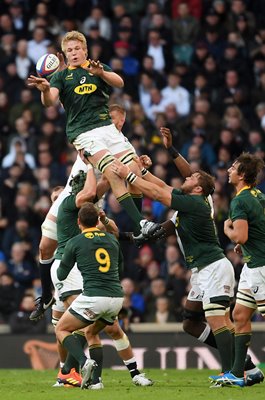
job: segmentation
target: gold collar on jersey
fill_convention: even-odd
[[[247,185],[245,186],[241,189],[239,191],[236,195],[237,196],[243,191],[251,188],[251,187]]]
[[[81,68],[85,67],[89,67],[90,64],[88,60],[85,61],[85,62],[80,65],[80,67],[83,67]],[[68,69],[71,70],[77,69],[79,67],[68,66]]]
[[[94,231],[100,231],[100,229],[96,227],[89,227],[91,228],[87,228],[83,230],[82,229],[82,233],[84,233]]]

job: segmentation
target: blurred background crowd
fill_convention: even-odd
[[[216,189],[214,195],[215,219],[222,247],[234,266],[237,279],[242,267],[242,260],[233,250],[233,246],[223,233],[223,222],[227,218],[229,205],[233,192],[227,181],[227,169],[235,158],[244,150],[265,157],[265,2],[261,0],[122,0],[1,0],[0,5],[0,197],[0,322],[10,324],[13,332],[32,330],[32,325],[27,322],[40,288],[36,263],[41,224],[50,206],[50,192],[55,185],[64,185],[77,153],[66,141],[64,112],[60,106],[45,109],[41,104],[39,92],[28,88],[26,79],[31,73],[35,74],[35,64],[39,57],[48,52],[55,53],[60,50],[61,37],[69,30],[79,30],[85,34],[88,44],[88,57],[107,64],[124,78],[125,88],[113,90],[109,103],[117,103],[126,108],[127,116],[123,131],[139,154],[148,154],[153,161],[152,172],[172,186],[179,187],[182,181],[161,141],[159,127],[165,126],[171,129],[175,146],[195,169],[201,168],[216,176]],[[174,236],[157,245],[146,245],[140,249],[124,244],[125,266],[123,286],[126,293],[122,319],[126,330],[131,322],[174,322],[182,320],[181,312],[189,287],[189,273],[185,267]],[[108,193],[105,200],[105,210],[110,217],[114,218],[121,231],[130,231],[130,221],[112,194]],[[143,213],[146,218],[159,222],[171,218],[172,212],[159,203],[143,198]],[[34,327],[36,331],[45,332],[45,322]],[[265,191],[265,178],[261,176],[260,190]]]

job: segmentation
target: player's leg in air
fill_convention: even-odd
[[[112,171],[111,165],[116,158],[118,158],[125,164],[132,163],[135,154],[130,143],[125,141],[123,137],[113,124],[113,125],[108,126],[108,133],[106,136],[106,127],[97,128],[90,132],[90,135],[84,134],[79,135],[73,143],[76,148],[80,153],[83,159],[88,161],[96,168],[105,175],[117,200],[129,215],[134,225],[134,232],[138,234],[143,227],[149,226],[153,226],[155,230],[160,230],[160,225],[150,221],[145,220],[139,211],[133,199],[126,186],[125,181]]]

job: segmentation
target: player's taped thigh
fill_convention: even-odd
[[[203,308],[205,313],[206,318],[209,317],[225,316],[227,311],[226,311],[229,304],[229,300],[219,300],[221,301],[215,300],[217,301],[206,304],[203,304]]]
[[[257,304],[257,306],[258,310],[263,317],[264,319],[265,317],[265,300],[263,303]]]
[[[121,338],[117,340],[113,340],[113,342],[117,351],[121,351],[127,349],[130,345],[129,339],[128,338],[126,334],[124,333],[122,338]]]
[[[126,164],[130,164],[130,163],[135,160],[134,159],[136,155],[133,151],[130,150],[124,154],[117,159],[122,162],[122,163],[126,165]]]
[[[115,158],[112,154],[108,153],[107,153],[97,162],[96,167],[101,173],[104,173],[105,169],[115,160]]]
[[[41,226],[42,236],[44,236],[55,241],[57,241],[57,226],[56,222],[55,222],[50,219],[46,218],[42,224]]]
[[[236,303],[240,304],[248,308],[255,309],[257,308],[256,300],[255,299],[251,294],[251,293],[240,290],[239,289],[236,295]]]
[[[183,321],[187,320],[196,321],[200,321],[204,320],[204,311],[194,311],[184,308],[183,313],[182,312]]]
[[[51,322],[54,328],[56,328],[56,327],[58,323],[60,318],[55,318],[57,317],[52,316]]]

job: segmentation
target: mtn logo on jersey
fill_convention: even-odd
[[[81,85],[76,87],[74,90],[74,92],[80,95],[84,95],[92,93],[97,90],[97,86],[93,84],[81,84]]]
[[[89,239],[93,239],[95,237],[100,237],[105,236],[105,233],[103,232],[87,232],[86,234],[85,232],[85,237]]]

